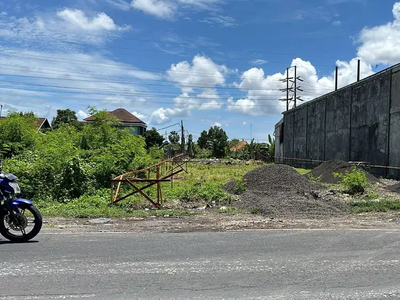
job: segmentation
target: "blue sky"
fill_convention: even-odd
[[[162,128],[183,120],[188,131],[197,138],[202,130],[208,129],[212,125],[218,125],[226,130],[230,138],[265,140],[281,117],[285,104],[278,100],[286,95],[278,90],[285,87],[280,79],[284,78],[286,67],[297,66],[298,74],[303,79],[301,97],[306,101],[334,90],[333,70],[339,65],[339,85],[343,86],[356,81],[357,58],[362,60],[362,78],[400,61],[400,2],[385,0],[312,0],[308,1],[288,0],[76,0],[51,1],[47,0],[0,0],[0,104],[4,104],[3,115],[9,110],[34,111],[38,116],[52,119],[58,109],[70,108],[76,111],[81,119],[86,116],[88,106],[110,110],[123,107],[140,117],[151,127]]]

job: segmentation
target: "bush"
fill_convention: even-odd
[[[334,173],[334,176],[342,179],[340,183],[340,184],[345,190],[345,191],[351,195],[364,193],[367,182],[366,174],[362,171],[354,167],[353,167],[352,171],[347,171],[343,174],[338,173]]]
[[[246,191],[246,182],[242,179],[244,178],[240,178],[240,179],[236,181],[236,184],[234,188],[234,193],[237,195],[239,195]]]

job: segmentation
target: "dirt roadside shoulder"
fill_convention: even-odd
[[[335,230],[358,229],[381,229],[400,230],[400,213],[372,213],[320,219],[290,218],[282,218],[276,219],[250,214],[224,215],[213,212],[210,212],[194,216],[172,217],[129,218],[111,219],[76,219],[54,218],[45,218],[42,233],[68,233],[91,232],[112,232],[155,233],[202,232],[217,232],[260,229],[331,229]]]

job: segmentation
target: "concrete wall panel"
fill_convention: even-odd
[[[364,161],[376,165],[387,165],[400,167],[400,64],[377,74],[310,102],[284,114],[284,157],[314,160],[324,160],[339,159],[347,161]],[[395,174],[400,175],[400,171]]]

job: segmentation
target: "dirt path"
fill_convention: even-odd
[[[259,229],[364,229],[391,229],[395,230],[400,229],[400,213],[372,213],[322,219],[291,219],[287,218],[273,219],[250,214],[224,215],[214,212],[207,212],[201,215],[180,217],[163,217],[135,218],[128,218],[107,220],[99,219],[74,219],[52,218],[45,219],[45,223],[42,232],[53,233],[98,232],[133,232],[137,233],[144,232],[198,232],[229,231]],[[95,224],[92,222],[99,222],[103,224]]]

